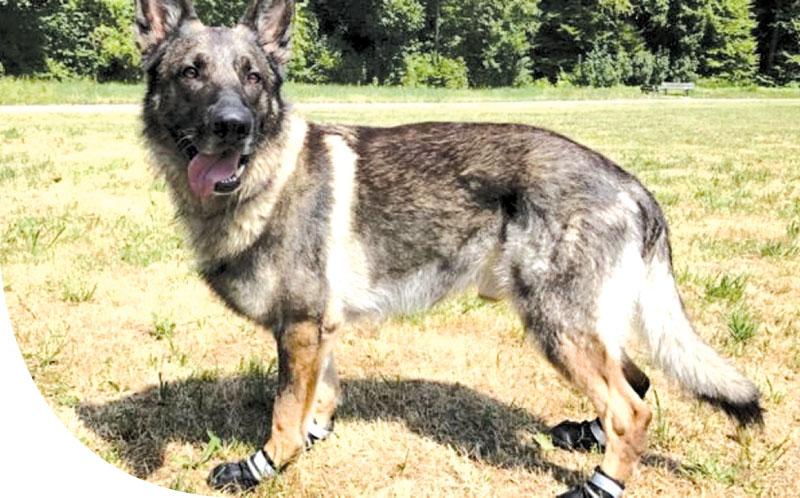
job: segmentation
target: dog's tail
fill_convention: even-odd
[[[651,252],[646,259],[645,281],[639,301],[642,332],[648,344],[654,361],[681,385],[700,399],[721,409],[743,426],[763,423],[763,411],[759,401],[760,393],[756,386],[716,352],[697,335],[687,316],[673,276],[669,243],[665,224],[660,224]]]

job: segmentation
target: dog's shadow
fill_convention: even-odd
[[[108,442],[138,477],[146,477],[163,465],[166,444],[173,442],[206,443],[211,432],[225,441],[237,441],[255,446],[263,444],[268,428],[276,379],[273,375],[253,374],[221,379],[195,378],[154,386],[136,394],[101,405],[83,404],[78,407],[78,414],[86,425]],[[583,473],[565,468],[546,460],[533,435],[548,430],[543,422],[523,409],[510,406],[462,385],[419,380],[366,379],[342,381],[344,399],[337,413],[338,420],[365,420],[400,421],[410,430],[471,457],[501,468],[519,467],[548,473],[564,484],[575,485],[585,478]],[[648,464],[677,469],[677,463],[651,454]]]

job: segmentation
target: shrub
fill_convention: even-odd
[[[44,53],[52,62],[47,63],[48,72],[52,77],[60,79],[77,76],[94,76],[99,60],[98,55],[94,48],[91,37],[97,22],[97,8],[102,5],[98,2],[75,0],[58,0],[47,3],[43,8],[39,19],[40,27],[43,33],[45,46]],[[51,71],[55,62],[59,71]]]
[[[431,26],[440,25],[438,39],[434,40],[439,52],[453,58],[461,58],[468,68],[469,82],[472,86],[524,86],[532,83],[532,41],[540,25],[539,0],[440,0],[441,11],[427,21]]]
[[[667,79],[669,71],[669,58],[668,54],[661,52],[654,54],[645,50],[640,50],[634,54],[630,61],[630,74],[626,79],[625,83],[629,85],[649,86],[658,85]]]
[[[34,74],[56,79],[83,76],[105,79],[133,79],[138,77],[138,54],[135,48],[132,32],[133,14],[133,3],[127,0],[10,0],[0,4],[0,56],[11,75]]]
[[[69,79],[75,77],[75,72],[64,63],[49,57],[46,57],[44,61],[46,70],[40,73],[37,73],[36,76],[43,79],[52,80],[57,80],[59,81]]]
[[[401,80],[402,85],[413,87],[442,87],[454,89],[466,88],[468,84],[468,77],[466,64],[462,58],[454,59],[448,58],[440,55],[415,53],[405,56],[405,62],[404,73]]]
[[[676,81],[695,81],[698,77],[697,68],[698,70],[698,61],[688,56],[683,56],[672,61],[669,73],[670,78]]]
[[[308,7],[307,2],[299,2],[296,7],[292,44],[292,54],[288,69],[288,75],[291,80],[306,83],[324,83],[329,82],[334,69],[342,64],[341,53],[330,46],[328,37],[319,35],[319,23],[317,17]]]
[[[586,85],[598,87],[609,87],[622,84],[626,78],[631,72],[631,63],[625,52],[614,54],[609,53],[605,47],[597,47],[590,52],[584,58],[580,59],[573,72],[573,82],[580,85]]]
[[[198,15],[206,25],[221,26],[232,26],[237,23],[245,10],[248,0],[195,0],[194,5]]]

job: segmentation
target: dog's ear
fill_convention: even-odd
[[[142,54],[146,66],[153,54],[157,52],[162,43],[175,33],[183,23],[192,20],[197,21],[198,19],[191,0],[135,0],[135,29],[137,37],[137,44]]]
[[[294,0],[252,0],[239,23],[252,29],[256,32],[259,43],[266,54],[271,57],[280,65],[284,65],[289,61],[290,53],[291,27],[294,10]]]

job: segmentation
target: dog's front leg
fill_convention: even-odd
[[[331,351],[325,359],[319,381],[316,387],[316,396],[309,423],[306,429],[307,433],[306,446],[310,447],[318,441],[326,439],[334,430],[335,413],[340,401],[341,389],[333,354]]]
[[[274,403],[270,436],[263,449],[246,459],[239,462],[223,464],[214,469],[209,477],[209,484],[217,489],[245,490],[254,487],[261,481],[271,477],[298,456],[306,445],[307,432],[313,415],[318,384],[321,380],[325,361],[332,349],[336,328],[313,322],[302,322],[290,326],[276,335],[278,346],[279,368],[277,396]]]
[[[278,468],[282,468],[299,454],[306,444],[307,428],[311,420],[318,384],[322,375],[324,361],[328,355],[332,346],[334,329],[321,325],[310,323],[302,323],[288,329],[278,337],[279,369],[279,380],[278,391],[272,415],[272,431],[264,449]]]

